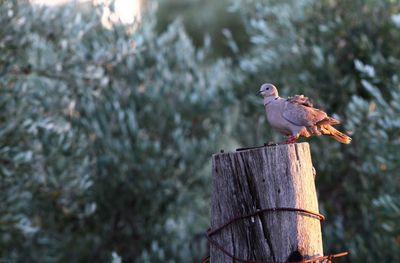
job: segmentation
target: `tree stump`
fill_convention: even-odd
[[[211,229],[217,228],[235,217],[250,214],[260,209],[285,207],[303,209],[318,213],[319,211],[314,179],[314,172],[308,143],[297,143],[285,145],[269,146],[260,148],[229,153],[214,154],[212,161],[212,193],[211,216]],[[320,221],[314,216],[293,211],[273,211],[259,214],[249,218],[243,218],[223,228],[210,237],[228,252],[238,258],[252,261],[275,262],[285,262],[305,260],[323,255],[321,228]],[[218,263],[237,262],[211,243],[210,252],[211,263]]]

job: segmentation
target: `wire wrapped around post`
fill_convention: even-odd
[[[217,248],[222,252],[231,258],[236,261],[247,263],[308,263],[326,260],[326,262],[332,262],[334,258],[342,257],[348,255],[348,252],[344,252],[322,256],[316,257],[309,259],[300,261],[282,262],[277,262],[257,261],[244,259],[237,257],[229,252],[218,243],[212,239],[212,236],[225,228],[231,224],[244,219],[253,217],[258,216],[263,213],[270,212],[275,212],[286,211],[297,212],[304,215],[313,217],[320,220],[322,222],[326,219],[322,214],[309,211],[304,209],[284,207],[279,207],[277,208],[270,208],[258,210],[252,213],[235,217],[218,227],[214,229],[208,229],[205,234],[206,237],[209,243]],[[201,262],[204,263],[209,261],[209,257],[207,257]]]

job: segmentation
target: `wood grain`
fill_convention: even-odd
[[[319,212],[314,179],[314,172],[308,143],[297,143],[285,145],[272,146],[237,152],[212,155],[212,188],[211,225],[213,229],[223,224],[236,216],[248,214],[260,209],[279,207],[290,207]],[[314,217],[294,212],[283,211],[268,213],[234,223],[211,237],[229,252],[240,258],[251,260],[278,262],[295,261],[323,255],[322,239],[320,222]],[[234,261],[213,246],[211,246],[210,251],[211,263],[225,263]]]

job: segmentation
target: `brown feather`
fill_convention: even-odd
[[[303,95],[296,95],[292,97],[290,97],[286,100],[292,103],[296,103],[307,107],[313,107],[313,105],[308,97],[307,97]]]
[[[352,139],[348,136],[341,132],[335,129],[335,128],[328,124],[324,125],[319,126],[321,133],[325,135],[329,135],[333,137],[336,140],[344,144],[348,144],[350,143]]]
[[[326,118],[318,122],[317,125],[324,125],[328,124],[331,125],[335,125],[340,124],[340,121],[333,118],[329,116],[326,117]]]

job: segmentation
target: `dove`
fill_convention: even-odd
[[[313,107],[313,105],[308,98],[303,95],[296,95],[287,99],[279,97],[278,90],[273,84],[265,83],[260,88],[259,93],[264,99],[264,105],[268,122],[274,129],[285,135],[289,136],[288,140],[284,143],[293,143],[301,136],[308,138],[309,137],[315,135],[327,135],[331,136],[336,140],[344,144],[348,144],[351,142],[351,138],[333,127],[332,126],[340,123],[339,121],[329,116],[323,111]]]

